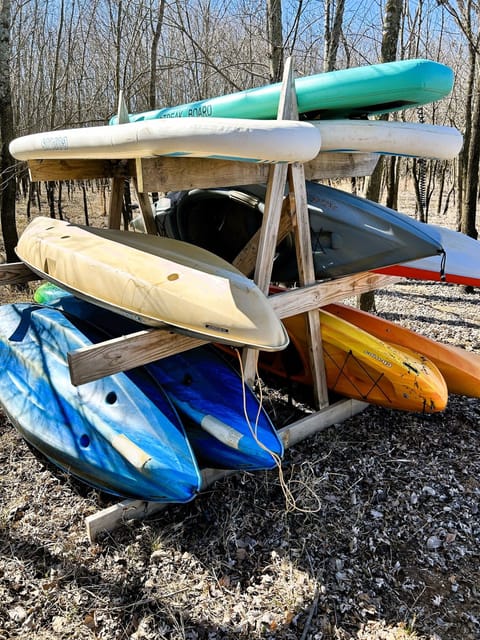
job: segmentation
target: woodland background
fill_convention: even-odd
[[[140,111],[200,99],[261,85],[280,79],[284,57],[292,55],[297,76],[396,59],[424,57],[452,66],[457,79],[452,94],[441,102],[426,106],[419,115],[414,109],[392,117],[456,126],[465,135],[464,149],[456,161],[440,162],[392,158],[378,166],[377,187],[371,185],[367,196],[378,200],[383,193],[388,205],[396,207],[400,176],[411,175],[417,195],[417,216],[426,221],[434,192],[437,213],[456,207],[458,228],[475,238],[480,150],[480,105],[479,78],[480,8],[477,0],[364,0],[181,0],[0,0],[0,109],[1,171],[0,194],[1,220],[7,261],[15,260],[14,248],[17,238],[15,211],[19,183],[28,195],[26,168],[12,159],[7,150],[12,137],[53,129],[104,124],[115,111],[119,92],[123,88],[130,111]],[[47,183],[45,192],[55,216],[54,199],[60,195],[59,184]],[[425,176],[425,194],[419,186]]]
[[[250,640],[261,638],[296,640],[476,640],[480,637],[479,549],[480,469],[478,434],[480,408],[476,399],[453,397],[445,414],[414,416],[375,407],[288,450],[283,469],[300,508],[287,510],[278,478],[272,474],[234,476],[188,505],[173,505],[157,520],[126,525],[90,546],[85,535],[84,519],[102,507],[102,497],[41,463],[7,421],[0,415],[0,639],[34,640]],[[417,217],[446,215],[471,236],[476,234],[480,116],[479,67],[480,9],[477,1],[331,0],[54,0],[0,0],[0,207],[6,257],[15,261],[17,223],[25,213],[25,200],[37,207],[24,165],[15,163],[8,153],[8,142],[15,136],[56,128],[103,124],[116,110],[119,89],[124,89],[130,111],[175,104],[264,84],[280,77],[283,58],[292,54],[297,75],[403,58],[426,57],[451,66],[457,75],[454,91],[447,99],[423,109],[425,122],[457,126],[465,136],[464,150],[454,162],[425,162],[426,199],[421,198],[422,161],[388,158],[364,188],[369,197],[378,195],[394,206],[407,177],[415,188]],[[464,294],[454,284],[406,283],[377,295],[378,312],[436,339],[479,351],[478,296]],[[279,427],[310,409],[287,401],[286,390],[266,389],[269,412]],[[77,186],[48,183],[39,186],[55,206]],[[394,117],[418,120],[420,114],[413,110]],[[11,291],[0,290],[0,302],[10,301]]]

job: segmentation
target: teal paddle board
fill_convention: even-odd
[[[436,101],[451,93],[454,77],[452,69],[442,64],[425,59],[414,59],[352,68],[297,78],[295,82],[299,112],[303,118],[335,118],[356,117],[402,110]],[[276,118],[281,87],[280,82],[235,93],[161,109],[129,115],[130,122],[173,117],[218,117],[268,119]],[[110,120],[110,124],[117,124],[116,116]]]

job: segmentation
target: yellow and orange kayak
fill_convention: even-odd
[[[337,316],[322,309],[320,312],[322,339],[328,389],[341,395],[394,409],[417,412],[438,412],[445,408],[448,396],[446,383],[437,366],[427,358],[406,348],[391,345]],[[259,367],[280,376],[308,385],[313,385],[309,360],[305,316],[301,314],[283,320],[290,338],[290,345],[281,353],[260,352]]]
[[[445,379],[449,393],[468,396],[476,398],[480,397],[480,354],[470,352],[458,347],[438,342],[387,320],[352,307],[340,304],[331,304],[324,307],[324,310],[340,319],[347,321],[364,330],[381,340],[402,348],[407,347],[425,356],[437,366]]]

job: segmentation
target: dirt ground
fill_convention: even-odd
[[[112,499],[78,483],[40,459],[19,436],[5,417],[0,414],[0,639],[195,640],[246,639],[305,640],[478,640],[480,636],[480,456],[478,452],[480,400],[451,395],[445,412],[429,415],[411,414],[373,407],[287,450],[281,472],[295,502],[286,499],[279,471],[239,474],[220,481],[189,504],[174,506],[147,520],[129,522],[89,544],[84,518],[113,503]],[[466,294],[461,286],[440,284],[399,283],[376,294],[378,313],[442,341],[480,351],[479,293]],[[307,394],[299,388],[290,389],[264,378],[264,405],[278,428],[313,411]],[[32,291],[2,288],[0,302],[31,298]]]

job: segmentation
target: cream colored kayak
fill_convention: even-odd
[[[320,150],[321,140],[320,132],[311,124],[297,121],[259,120],[224,118],[193,119],[171,118],[109,126],[99,126],[43,132],[20,137],[10,143],[10,153],[18,160],[51,159],[115,159],[160,156],[179,156],[262,162],[305,162],[314,158]]]
[[[246,345],[262,350],[280,350],[287,346],[289,339],[284,327],[270,306],[266,297],[255,284],[224,260],[205,250],[184,242],[145,234],[80,226],[45,217],[37,217],[28,226],[20,238],[16,251],[20,259],[42,277],[63,287],[79,297],[105,308],[115,311],[149,326],[169,325],[184,333],[233,345]]]
[[[313,120],[309,122],[215,118],[169,118],[109,126],[91,127],[43,132],[16,138],[10,145],[10,153],[19,160],[49,159],[83,159],[134,158],[154,156],[177,156],[248,160],[258,162],[304,162],[312,159],[320,152],[362,152],[442,159],[451,159],[457,156],[463,144],[462,134],[453,127],[406,122],[363,120]]]

